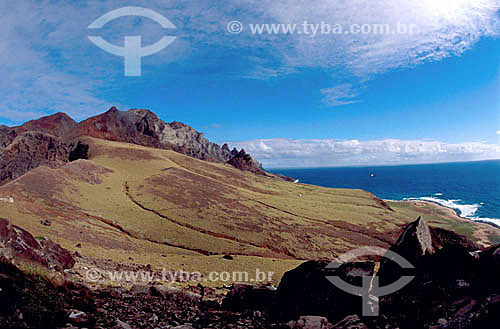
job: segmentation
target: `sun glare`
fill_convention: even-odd
[[[477,5],[479,3],[483,1],[479,0],[421,0],[421,5],[429,11],[432,15],[439,16],[445,16],[452,15],[457,12],[457,10],[465,9],[465,8]]]

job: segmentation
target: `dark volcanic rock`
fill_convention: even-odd
[[[81,122],[74,131],[68,134],[66,138],[74,139],[79,136],[87,136],[109,140],[131,143],[152,147],[173,150],[180,153],[203,160],[218,162],[228,162],[240,169],[259,173],[264,172],[259,163],[249,156],[242,158],[245,153],[241,154],[236,151],[230,151],[227,145],[222,147],[207,140],[202,133],[183,123],[175,121],[167,123],[158,118],[152,111],[141,109],[132,109],[128,111],[120,111],[113,107],[104,113]]]
[[[69,154],[69,160],[70,162],[75,161],[81,159],[88,159],[89,157],[89,145],[86,144],[81,142],[82,141],[77,141],[77,142],[70,145],[71,150]]]
[[[481,246],[474,242],[470,240],[466,237],[457,233],[440,228],[430,227],[430,231],[432,238],[432,243],[435,250],[441,249],[445,247],[455,246],[456,247],[465,249],[472,252],[481,249]]]
[[[265,286],[258,286],[249,284],[235,283],[230,291],[222,301],[222,308],[231,311],[257,310],[262,311],[266,310],[271,304],[276,294],[276,290],[271,287]]]
[[[70,252],[48,239],[37,240],[28,232],[18,227],[11,224],[8,220],[0,218],[0,255],[9,260],[15,263],[24,262],[35,263],[42,266],[60,271],[67,269],[72,268],[75,262]]]
[[[337,276],[351,284],[361,286],[361,277],[378,275],[387,270],[387,264],[377,272],[376,263],[369,261],[344,263],[337,269],[327,268],[328,261],[310,261],[285,274],[277,290],[243,284],[235,285],[223,301],[222,307],[208,296],[222,298],[213,291],[203,297],[192,292],[161,285],[135,286],[129,290],[122,287],[110,288],[97,288],[93,291],[67,284],[55,287],[49,280],[24,274],[0,257],[0,328],[39,328],[41,323],[48,328],[62,328],[68,321],[80,327],[117,328],[117,319],[133,328],[260,328],[264,329],[307,328],[321,329],[338,328],[353,329],[430,328],[471,329],[496,327],[500,312],[500,244],[472,253],[474,244],[458,234],[438,229],[426,228],[425,222],[420,219],[407,226],[394,248],[415,258],[415,279],[402,289],[380,299],[380,317],[361,317],[361,297],[351,295],[337,289],[325,276]],[[7,255],[17,254],[45,260],[54,263],[46,254],[58,255],[60,247],[45,241],[38,242],[26,232],[9,224],[6,220],[0,220],[0,251],[11,250]],[[84,322],[75,321],[76,317],[82,317]],[[432,242],[432,253],[430,253],[429,238]],[[28,253],[35,249],[34,255]]]
[[[430,229],[425,220],[419,217],[416,221],[408,225],[394,245],[390,249],[403,257],[411,263],[417,262],[423,255],[432,255],[434,251]]]
[[[236,168],[245,171],[249,171],[258,174],[265,174],[265,172],[261,165],[242,149],[242,150],[232,157],[227,163],[230,164]]]
[[[362,321],[358,315],[349,315],[334,325],[333,328],[338,329],[369,329]]]
[[[426,221],[419,216],[415,222],[408,224],[398,239],[396,243],[389,248],[390,251],[394,252],[405,259],[413,266],[420,268],[423,262],[424,256],[434,254],[434,249],[430,229]],[[402,275],[409,274],[407,270],[403,269],[388,257],[382,260],[378,274],[381,278],[380,284],[383,286],[391,283],[399,279]]]
[[[30,170],[42,165],[48,166],[52,168],[56,168],[68,162],[69,153],[68,148],[59,138],[40,132],[29,131],[17,136],[6,148],[0,148],[0,185],[3,183],[21,176]]]
[[[362,303],[361,297],[356,296],[349,294],[333,285],[326,277],[329,276],[338,276],[343,280],[353,285],[362,286],[362,276],[370,276],[373,272],[375,264],[368,262],[348,263],[344,264],[337,269],[327,268],[329,261],[309,261],[302,264],[297,268],[285,273],[278,287],[277,295],[270,309],[270,314],[272,318],[283,322],[291,320],[297,320],[300,316],[305,314],[309,315],[326,316],[331,323],[335,323],[348,315],[361,311]]]
[[[415,277],[407,286],[393,294],[381,298],[380,309],[385,311],[391,323],[396,323],[402,327],[409,328],[420,328],[434,325],[445,328],[482,328],[480,324],[495,316],[494,310],[499,306],[489,302],[491,294],[500,293],[500,283],[497,279],[500,275],[500,261],[490,255],[495,246],[479,252],[477,257],[470,253],[478,246],[465,237],[455,233],[441,229],[430,229],[432,241],[433,253],[422,254],[422,247],[424,243],[428,250],[428,237],[426,233],[419,237],[425,237],[424,242],[412,245],[417,249],[416,253],[411,253],[409,247],[412,243],[407,243],[405,249],[398,245],[393,246],[392,250],[399,250],[404,256],[410,258],[418,254],[418,258],[412,260],[415,269],[414,273]],[[378,274],[383,278],[390,277],[394,280],[405,272],[391,264],[383,264]],[[410,224],[405,231],[412,236],[418,226],[424,222]],[[421,227],[421,233],[428,230]],[[438,319],[443,319],[442,323],[438,323]]]
[[[408,225],[403,232],[396,243],[389,250],[395,252],[410,262],[415,268],[414,272],[420,277],[427,277],[431,276],[435,279],[440,279],[445,280],[458,277],[462,275],[467,276],[471,273],[470,268],[476,266],[477,261],[470,252],[480,249],[480,246],[463,236],[453,232],[438,228],[430,228],[420,216],[416,221]],[[408,271],[403,270],[395,263],[385,258],[378,273],[381,278],[381,283],[388,283],[392,282]]]
[[[339,328],[486,328],[497,322],[500,308],[500,245],[474,252],[477,245],[461,235],[441,229],[429,228],[424,220],[420,218],[407,226],[396,243],[389,249],[398,253],[412,263],[415,269],[402,269],[398,264],[385,258],[376,274],[382,287],[397,280],[403,275],[413,275],[413,279],[409,284],[397,291],[380,298],[380,317],[361,317],[362,310],[361,297],[350,295],[336,288],[326,277],[336,275],[345,281],[357,286],[362,286],[359,276],[371,276],[376,263],[368,262],[343,263],[337,270],[326,268],[327,261],[310,261],[285,274],[278,288],[277,295],[270,310],[270,316],[281,321],[295,320],[302,314],[325,316]]]
[[[0,126],[0,150],[5,147],[12,143],[17,136],[17,134],[16,130],[6,126]]]
[[[330,324],[326,318],[317,316],[302,316],[296,321],[291,321],[287,323],[287,324],[290,329],[331,329],[332,325]]]
[[[83,136],[87,136],[109,140],[131,143],[152,147],[168,149],[174,150],[184,154],[204,160],[220,162],[226,162],[231,158],[231,154],[228,150],[208,141],[204,138],[203,134],[198,132],[191,127],[180,122],[167,123],[158,118],[154,113],[148,110],[138,109],[134,109],[127,111],[120,111],[113,106],[111,109],[104,113],[81,122],[78,126],[75,132],[71,133],[72,137]]]
[[[69,282],[56,286],[47,278],[35,273],[25,274],[0,255],[0,328],[63,328],[69,321],[69,309],[76,308],[83,310],[87,313],[95,312],[95,307],[87,289]],[[94,328],[95,321],[91,320],[86,324],[86,328]]]
[[[77,123],[67,115],[63,113],[57,113],[52,115],[43,117],[39,119],[29,121],[20,126],[14,127],[0,126],[0,149],[9,146],[16,138],[16,137],[30,131],[37,132],[57,137],[61,137],[68,133],[76,127]]]
[[[61,137],[71,131],[76,127],[77,123],[64,113],[56,113],[56,114],[44,117],[37,120],[31,120],[20,126],[16,127],[12,127],[0,126],[0,185],[19,177],[30,170],[42,165],[48,166],[52,168],[57,168],[68,161],[69,149]]]
[[[149,110],[137,109],[122,112],[114,107],[102,114],[77,123],[64,113],[58,113],[27,122],[21,126],[13,127],[0,126],[0,185],[18,177],[30,170],[42,165],[56,168],[69,161],[74,161],[80,159],[88,159],[90,150],[88,145],[82,142],[78,137],[85,136],[171,150],[203,160],[224,163],[228,162],[242,170],[246,170],[256,173],[265,173],[260,164],[245,153],[236,150],[230,151],[226,144],[222,147],[207,140],[202,133],[185,124],[176,121],[169,123],[164,122]]]

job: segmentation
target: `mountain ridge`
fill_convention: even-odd
[[[127,111],[121,111],[112,106],[108,111],[86,119],[78,123],[66,114],[61,112],[29,121],[19,126],[14,127],[0,126],[0,184],[16,178],[40,165],[45,165],[55,168],[65,163],[81,158],[86,158],[89,146],[82,143],[82,137],[86,136],[113,141],[122,142],[175,151],[198,159],[212,162],[229,163],[240,169],[263,175],[267,174],[260,164],[249,155],[236,149],[230,150],[227,144],[221,146],[206,139],[203,133],[197,131],[189,125],[176,121],[169,123],[163,121],[152,111],[144,109],[131,109]],[[55,157],[48,155],[55,152],[61,156]],[[27,156],[32,160],[25,164]],[[21,144],[25,147],[12,146]]]

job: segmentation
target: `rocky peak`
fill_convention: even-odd
[[[28,131],[37,131],[49,134],[60,137],[72,130],[77,124],[74,120],[64,113],[58,111],[58,113],[40,118],[41,119],[33,120],[29,121],[20,126],[15,128],[18,134]]]
[[[244,149],[242,149],[234,155],[227,163],[241,170],[245,171],[249,171],[258,174],[264,174],[265,172],[261,165],[256,161],[248,154],[246,153]]]
[[[47,165],[51,167],[56,167],[65,162],[88,157],[88,146],[81,143],[79,137],[86,136],[114,141],[130,143],[151,147],[173,150],[198,159],[231,164],[237,168],[257,173],[265,173],[260,164],[243,151],[234,150],[230,151],[227,144],[222,147],[207,140],[202,133],[183,123],[175,121],[167,123],[158,118],[157,114],[145,109],[132,109],[128,111],[121,111],[112,106],[108,111],[78,123],[63,113],[58,113],[35,120],[31,120],[18,127],[12,127],[0,126],[0,183],[13,179],[40,165]]]
[[[188,125],[185,124],[181,122],[176,121],[172,121],[174,122],[169,123],[169,126],[174,129],[181,129],[194,130],[193,128]]]
[[[72,138],[79,136],[88,136],[110,140],[137,144],[145,146],[167,149],[173,150],[202,160],[217,162],[229,163],[240,169],[260,173],[265,172],[258,163],[244,152],[242,153],[235,149],[231,152],[226,144],[222,147],[207,140],[204,135],[190,126],[178,121],[167,123],[159,119],[157,115],[147,109],[132,109],[128,111],[120,111],[113,107],[103,114],[87,119],[78,125],[77,132],[73,134]]]
[[[31,120],[20,126],[14,127],[0,126],[0,148],[5,148],[15,140],[17,136],[23,135],[24,133],[29,131],[38,132],[49,134],[53,136],[60,137],[64,135],[73,129],[78,124],[65,113],[59,112],[58,113],[40,118],[35,120]]]

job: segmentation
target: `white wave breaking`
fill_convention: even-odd
[[[496,218],[490,218],[480,217],[474,216],[478,210],[484,203],[482,202],[479,204],[461,204],[462,200],[458,199],[454,200],[447,200],[434,197],[419,197],[417,198],[405,198],[402,200],[413,201],[426,201],[436,203],[438,204],[454,210],[462,217],[475,221],[486,222],[493,224],[500,227],[500,219]],[[437,193],[433,195],[441,195],[443,194]]]
[[[492,218],[478,217],[474,217],[469,219],[479,222],[485,222],[493,224],[498,227],[500,227],[500,219]]]

